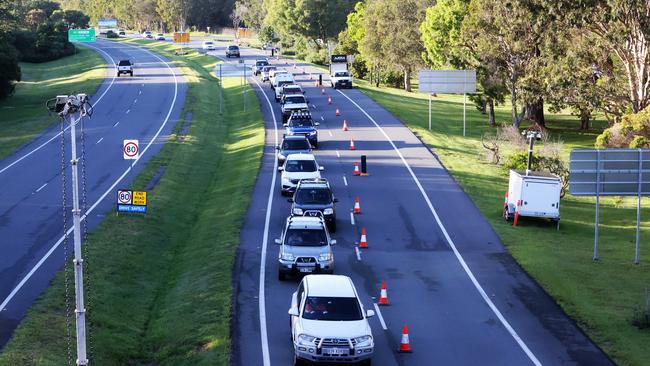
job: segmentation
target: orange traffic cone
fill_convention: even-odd
[[[331,96],[328,96],[328,105],[331,105],[332,104],[332,100]]]
[[[341,114],[339,108],[336,108],[335,114],[337,115],[335,116],[340,116]]]
[[[386,282],[384,281],[382,281],[381,289],[380,294],[379,305],[389,305],[389,303],[387,293],[387,289]]]
[[[315,82],[315,87],[318,87],[319,85],[318,81]]]
[[[405,324],[403,328],[403,332],[400,344],[399,351],[400,352],[411,352],[411,350],[408,332],[408,326]]]
[[[517,226],[519,215],[519,209],[521,201],[522,200],[518,200],[517,203],[514,219],[513,224],[513,226]]]
[[[349,150],[356,150],[356,148],[354,144],[354,141],[351,137],[350,143]]]
[[[321,88],[321,95],[324,95],[325,93],[325,89],[323,88]],[[318,83],[315,85],[318,86]]]
[[[344,118],[343,122],[343,126],[342,130],[344,131],[348,131],[348,127],[347,122]]]
[[[312,74],[310,72],[309,74],[309,79],[312,80],[313,80]]]
[[[368,248],[368,246],[366,234],[366,229],[364,228],[362,228],[361,233],[361,237],[359,245],[360,248]]]
[[[353,211],[354,214],[361,214],[360,201],[359,197],[356,197],[355,202],[354,208]]]
[[[353,175],[358,176],[360,175],[359,164],[358,162],[355,162],[354,173]]]
[[[294,61],[293,68],[296,69],[296,64]]]

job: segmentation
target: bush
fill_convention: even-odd
[[[599,148],[613,147],[626,148],[624,147],[635,148],[645,148],[650,147],[650,107],[634,114],[628,114],[623,117],[620,122],[603,131],[603,133],[597,137],[595,146]]]
[[[20,81],[21,77],[21,72],[18,63],[18,54],[11,42],[8,35],[0,35],[0,70],[3,70],[0,73],[0,99],[3,99],[12,94],[14,90],[16,81]]]
[[[646,290],[645,295],[640,304],[634,309],[632,319],[632,324],[640,329],[650,329],[650,291]]]
[[[50,61],[73,54],[75,49],[73,44],[67,41],[67,29],[62,22],[55,23],[47,22],[38,26],[36,32],[26,31],[19,31],[15,33],[15,40],[14,44],[19,53],[21,61],[37,63]]]

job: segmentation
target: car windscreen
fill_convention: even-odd
[[[326,235],[324,230],[318,229],[289,228],[286,233],[284,245],[295,246],[308,246],[312,247],[319,246],[324,246],[328,244]]]
[[[310,297],[312,296],[306,298],[302,318],[311,320],[334,321],[353,321],[362,320],[363,316],[357,299],[353,297]]]
[[[309,142],[305,139],[301,139],[299,140],[285,140],[282,145],[282,149],[285,150],[309,150],[310,146]]]
[[[282,91],[286,94],[302,94],[302,92],[300,88],[293,86],[285,86],[284,90]]]
[[[285,167],[285,171],[290,172],[313,172],[317,171],[316,164],[314,160],[287,160]]]
[[[325,188],[300,188],[295,195],[294,199],[296,203],[301,204],[327,204],[331,203],[331,197],[329,189]]]
[[[266,66],[268,67],[264,67],[263,71],[267,73],[273,70],[274,70],[278,69],[274,66]]]
[[[229,46],[228,49],[231,50],[239,50],[238,46]]]
[[[336,72],[335,75],[335,77],[345,77],[349,76],[348,72]]]
[[[294,83],[290,80],[281,80],[277,82],[277,86],[282,86],[287,84],[291,84]]]
[[[290,123],[290,126],[293,127],[313,127],[314,125],[313,121],[310,119],[292,119]]]
[[[264,66],[268,65],[268,62],[266,61],[257,61],[256,64],[258,66]]]
[[[129,66],[131,65],[130,61],[126,60],[122,60],[120,61],[118,66]]]
[[[212,45],[215,43],[208,41],[204,42],[205,45]]]
[[[285,96],[284,102],[290,104],[306,103],[304,96],[300,95],[294,95],[296,96],[290,95],[289,96]]]

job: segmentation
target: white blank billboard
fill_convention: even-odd
[[[420,70],[418,75],[419,87],[419,92],[431,93],[454,94],[476,93],[476,70]]]

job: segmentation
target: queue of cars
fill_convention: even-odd
[[[280,172],[280,194],[290,196],[291,208],[280,237],[274,240],[279,247],[278,256],[278,280],[284,281],[291,277],[302,276],[296,291],[292,294],[290,307],[288,311],[291,336],[294,349],[294,365],[300,365],[306,362],[340,362],[370,365],[374,349],[374,340],[368,319],[376,314],[371,310],[365,310],[350,276],[334,275],[335,263],[334,247],[337,241],[330,236],[337,231],[336,206],[338,201],[328,180],[321,175],[325,169],[318,162],[312,151],[318,147],[318,122],[313,120],[303,88],[296,82],[292,74],[260,59],[253,68],[254,74],[269,82],[279,103],[285,129],[282,141],[276,148],[277,165]]]

